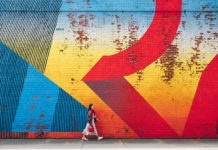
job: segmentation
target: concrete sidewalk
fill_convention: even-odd
[[[84,150],[93,149],[119,149],[123,150],[138,149],[147,149],[145,150],[152,149],[197,149],[218,150],[218,139],[104,139],[100,141],[94,140],[96,139],[91,139],[87,141],[84,141],[80,139],[0,139],[0,149],[59,149],[63,150],[64,149],[76,149],[81,150],[86,149]]]

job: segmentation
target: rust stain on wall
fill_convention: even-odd
[[[196,36],[195,39],[195,43],[196,47],[194,48],[198,48],[202,42],[203,40],[203,33],[200,33],[200,36]]]
[[[5,105],[0,105],[0,109],[3,109],[8,107]]]
[[[185,30],[186,21],[182,21],[182,26]]]
[[[215,38],[218,38],[218,32],[214,32],[213,34]]]
[[[199,13],[193,17],[197,19],[197,20],[201,18],[201,14],[203,13]]]
[[[36,96],[31,97],[36,100],[37,98],[38,100],[38,96],[34,95]]]
[[[38,125],[40,124],[36,125],[36,129],[39,129],[40,131],[44,131],[43,130],[48,128],[47,125]]]
[[[28,133],[24,132],[1,132],[0,134],[0,138],[3,139],[7,139],[5,138],[10,139],[18,139],[16,138],[23,139],[21,138],[26,139],[28,138]]]
[[[44,114],[40,114],[39,118],[40,116],[40,119],[42,119],[46,116]]]
[[[134,65],[136,62],[137,64],[138,59],[137,54],[138,53],[134,51],[128,54],[128,59],[130,63]]]
[[[189,63],[188,61],[187,63],[191,70],[194,66],[194,69],[197,70],[193,73],[196,74],[197,74],[203,71],[203,67],[202,64],[199,63],[200,59],[200,55],[201,55],[199,47],[200,45],[204,40],[203,36],[204,34],[204,33],[200,33],[200,35],[199,36],[195,36],[195,47],[192,47],[193,53],[193,54],[190,60],[191,62]],[[192,73],[191,76],[193,75]]]
[[[204,19],[205,17],[205,22],[208,23],[212,22],[217,19],[216,18],[215,16],[214,16],[212,11],[208,11],[205,15]]]
[[[51,99],[52,97],[51,96],[47,96],[47,99]]]
[[[120,33],[121,33],[121,26],[122,28],[120,21],[120,16],[116,14],[111,16],[116,19],[114,20],[116,21],[112,21],[111,24],[111,25],[115,26],[115,30],[114,33],[116,36],[115,40],[113,40],[113,42],[115,45],[116,50],[119,52],[121,52],[124,48],[124,43],[123,41],[127,38],[122,37]]]
[[[65,2],[69,3],[73,3],[73,0],[68,0]]]
[[[81,29],[77,31],[73,31],[76,35],[76,44],[77,42],[79,49],[80,47],[80,50],[84,49],[88,49],[90,46],[88,34],[82,29]]]
[[[28,130],[32,127],[33,120],[30,120],[30,121],[26,123],[25,129]]]
[[[137,31],[139,30],[139,26],[137,25],[135,20],[133,18],[133,14],[132,16],[131,14],[129,23],[128,27],[129,35],[128,46],[130,47],[134,45],[135,45],[138,40],[137,35]]]
[[[70,20],[71,27],[73,31],[73,37],[75,37],[75,41],[77,46],[80,50],[87,49],[91,46],[92,41],[95,41],[95,39],[94,39],[90,36],[88,30],[89,32],[90,28],[95,27],[95,26],[92,21],[93,20],[95,19],[95,16],[91,14],[79,14],[79,15],[76,13],[70,13],[67,15]]]
[[[144,74],[143,70],[139,70],[141,71],[137,71],[137,73],[136,73],[138,77],[137,81],[139,81],[139,83],[142,79],[143,81],[143,74]]]
[[[25,129],[28,130],[33,126],[31,125],[26,125]]]
[[[36,132],[38,133],[34,133],[36,134],[35,137],[36,138],[47,138],[48,133],[42,132]]]
[[[36,106],[35,105],[31,105],[30,108],[30,109],[34,110],[32,109],[36,109]]]
[[[115,21],[113,21],[112,20],[111,25],[115,26],[115,30],[114,33],[116,36],[116,37],[113,41],[114,44],[117,51],[120,52],[124,50],[129,47],[133,46],[138,40],[137,31],[138,33],[139,27],[133,17],[133,15],[130,15],[130,18],[128,22],[128,34],[124,35],[123,36],[121,32],[122,30],[122,24],[120,22],[120,16],[118,15],[113,15],[111,16],[115,18]],[[132,55],[134,54],[129,54]]]
[[[164,54],[160,59],[161,69],[162,69],[164,73],[165,74],[161,77],[164,82],[169,83],[170,81],[174,76],[174,67],[178,65],[177,61],[176,63],[176,59],[178,56],[179,52],[178,52],[179,50],[177,46],[178,45],[170,45],[167,50]]]

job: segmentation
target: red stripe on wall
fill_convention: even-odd
[[[195,97],[188,117],[183,136],[186,138],[189,137],[215,137],[217,136],[218,128],[218,73],[217,75],[218,69],[218,55],[216,55],[216,56],[207,67],[205,71],[203,73],[201,77]]]
[[[132,74],[144,68],[151,63],[160,57],[166,50],[174,38],[177,31],[178,26],[180,22],[181,12],[181,8],[182,4],[181,0],[156,0],[156,6],[154,18],[150,26],[146,32],[138,42],[133,46],[128,48],[122,52],[111,56],[103,56],[97,63],[88,73],[82,80],[94,80],[111,78],[120,77]]]
[[[98,95],[105,103],[111,107],[114,112],[123,120],[124,120],[127,125],[140,137],[149,138],[175,138],[179,136],[176,133],[160,116],[144,99],[124,78],[115,78],[111,79],[97,81],[86,81],[86,83],[91,89],[95,91]]]
[[[61,138],[81,138],[82,136],[82,132],[28,132],[28,138],[32,139],[39,138],[55,138],[53,139],[58,138],[56,139]]]

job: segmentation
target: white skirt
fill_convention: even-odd
[[[92,120],[92,123],[94,130],[93,132],[89,132],[88,127],[89,129],[90,124],[88,123],[87,123],[85,128],[82,133],[85,135],[98,135],[98,134],[95,124],[94,120]]]

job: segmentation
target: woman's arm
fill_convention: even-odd
[[[93,112],[92,111],[88,111],[88,120],[89,124],[92,124],[93,114]]]

